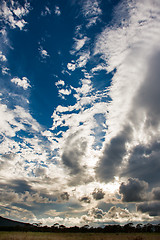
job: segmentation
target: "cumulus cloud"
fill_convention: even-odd
[[[153,188],[152,191],[152,195],[154,200],[160,200],[160,187],[155,187],[157,188]]]
[[[74,71],[76,67],[75,64],[76,63],[68,63],[67,66],[68,70]]]
[[[26,90],[30,87],[32,86],[29,84],[29,80],[25,77],[22,77],[22,79],[18,78],[19,77],[15,77],[11,79],[11,83],[12,82],[21,87],[25,90]]]
[[[126,168],[124,168],[122,175],[123,176],[130,176],[135,178],[139,178],[140,180],[144,180],[148,182],[151,185],[158,184],[160,179],[158,170],[160,166],[159,159],[159,152],[160,154],[159,148],[160,144],[157,142],[160,140],[156,139],[154,140],[153,143],[145,145],[143,144],[134,147],[129,158],[128,164],[126,164]]]
[[[135,179],[129,178],[127,183],[123,182],[120,186],[119,191],[120,194],[122,194],[122,201],[127,202],[137,202],[142,201],[146,199],[146,191],[148,187],[148,184],[144,181],[140,181],[139,179]]]
[[[79,173],[83,174],[84,168],[84,166],[81,166],[81,159],[85,154],[86,149],[87,145],[87,142],[82,138],[76,139],[76,138],[75,134],[74,134],[70,136],[66,142],[66,145],[62,155],[62,161],[65,166],[70,170],[70,174],[73,175],[79,174]]]
[[[8,24],[11,28],[15,28],[18,27],[21,31],[27,23],[23,18],[25,16],[29,13],[30,7],[30,3],[29,3],[26,1],[24,5],[25,6],[20,5],[18,2],[14,1],[9,2],[3,1],[2,2],[0,6],[0,15],[3,23]]]
[[[126,146],[127,141],[130,141],[131,135],[131,131],[130,126],[126,126],[123,130],[123,131],[118,134],[118,135],[111,139],[111,141],[107,144],[102,156],[97,166],[96,170],[97,176],[98,176],[100,180],[109,182],[113,180],[116,175],[117,177],[118,171],[118,169],[122,163],[124,157],[127,151]]]
[[[113,206],[106,212],[99,208],[93,208],[89,210],[87,215],[83,215],[82,218],[83,220],[87,222],[98,223],[107,223],[112,222],[110,223],[117,222],[121,223],[130,222],[136,222],[140,221],[142,222],[148,220],[148,221],[152,219],[152,217],[151,217],[146,213],[141,214],[140,212],[132,212],[125,208],[115,207],[117,206]]]
[[[49,55],[47,51],[42,48],[44,47],[40,46],[39,51],[40,54],[43,59],[47,59],[45,58],[49,57]]]
[[[137,205],[137,210],[143,213],[149,213],[150,216],[160,216],[160,202],[158,201],[153,201],[149,202],[143,203]]]
[[[94,189],[93,193],[92,194],[93,198],[96,200],[98,200],[103,199],[105,194],[102,189]]]
[[[65,95],[70,95],[71,93],[71,88],[70,90],[66,89],[60,89],[59,92],[60,94]]]
[[[62,86],[66,85],[64,84],[66,83],[62,80],[60,80],[55,83],[55,84],[57,87]]]
[[[74,38],[75,44],[74,42],[73,49],[72,51],[71,49],[71,54],[74,54],[82,49],[87,41],[90,39],[85,36],[81,38]]]
[[[86,19],[88,23],[87,24],[87,28],[91,27],[92,25],[96,24],[97,21],[100,20],[100,16],[102,13],[102,11],[100,7],[100,1],[98,0],[85,0],[83,3],[82,12]]]
[[[2,62],[6,62],[7,60],[6,56],[2,54],[2,51],[0,51],[0,61]]]
[[[102,219],[105,214],[105,212],[101,209],[95,208],[91,208],[93,209],[89,210],[88,215],[91,216],[96,219]]]
[[[62,200],[68,201],[69,200],[69,196],[70,196],[68,192],[63,192],[60,196]]]

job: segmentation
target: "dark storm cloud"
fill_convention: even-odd
[[[122,162],[124,155],[125,157],[126,151],[126,143],[130,140],[131,134],[131,130],[130,126],[126,126],[116,137],[112,138],[110,142],[106,147],[101,158],[96,170],[97,176],[98,176],[100,180],[107,182],[111,181],[118,173],[118,168]]]
[[[156,140],[154,143],[147,146],[148,147],[144,146],[140,145],[141,146],[136,146],[133,150],[130,156],[128,164],[125,170],[123,171],[122,176],[126,176],[134,178],[139,178],[137,179],[143,180],[149,183],[150,184],[155,184],[159,183],[160,179],[159,168],[160,170],[160,162],[159,158],[160,154],[160,145]]]
[[[64,151],[62,155],[62,161],[65,166],[70,170],[70,174],[73,175],[78,174],[84,171],[83,165],[82,167],[80,164],[81,159],[84,155],[86,150],[87,144],[87,143],[83,138],[77,139],[75,139],[75,135],[71,135],[68,139],[66,143],[66,146]]]
[[[80,202],[90,203],[91,201],[89,197],[85,196],[79,199]]]
[[[102,189],[95,189],[92,194],[93,198],[96,200],[98,200],[103,199],[105,194]]]
[[[149,202],[138,204],[137,206],[137,210],[142,212],[143,213],[147,213],[151,216],[160,216],[160,202],[158,201],[151,201],[153,202]]]
[[[30,192],[34,192],[31,186],[26,180],[20,179],[13,179],[9,181],[5,183],[5,184],[1,182],[0,185],[3,189],[7,189],[13,191],[17,193],[23,193],[27,191]]]
[[[17,192],[18,192],[22,193],[26,191],[33,192],[31,185],[25,180],[24,180],[18,179],[20,180],[13,180],[12,183],[12,188]]]
[[[158,188],[153,188],[152,193],[153,200],[160,200],[160,187],[156,187]]]
[[[62,200],[68,201],[69,200],[69,196],[68,192],[65,192],[60,195],[60,196]]]
[[[136,202],[143,201],[146,197],[146,191],[148,187],[148,185],[145,181],[141,181],[138,179],[129,178],[127,183],[122,183],[119,189],[119,193],[122,194],[122,201],[125,202]]]

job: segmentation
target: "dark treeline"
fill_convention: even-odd
[[[63,225],[60,225],[57,223],[50,227],[46,226],[41,226],[41,224],[40,224],[34,223],[36,224],[26,224],[23,226],[0,226],[0,231],[23,231],[42,232],[55,232],[59,233],[72,232],[74,233],[79,232],[88,232],[92,233],[93,232],[112,233],[119,233],[144,232],[156,232],[160,233],[160,224],[154,225],[149,223],[147,224],[140,224],[134,225],[133,223],[129,223],[125,225],[121,226],[122,225],[107,225],[104,227],[90,227],[89,225],[85,225],[81,227],[76,226],[72,227],[67,227]]]

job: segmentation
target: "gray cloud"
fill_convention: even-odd
[[[139,131],[142,126],[143,121],[143,130],[145,133],[145,135],[148,139],[148,143],[144,144],[139,144],[138,146],[134,147],[130,156],[127,168],[123,175],[126,175],[132,177],[138,178],[146,181],[152,184],[158,183],[160,180],[160,175],[158,169],[160,169],[160,160],[159,162],[160,149],[159,130],[158,130],[160,122],[160,103],[159,99],[160,93],[160,52],[156,52],[150,59],[150,63],[146,77],[135,97],[133,103],[134,103],[132,109],[130,116],[130,120],[131,120],[136,131]]]
[[[150,185],[153,184],[159,183],[160,179],[159,168],[160,170],[160,163],[159,159],[160,151],[160,145],[155,139],[155,141],[154,143],[147,146],[144,146],[140,145],[135,147],[132,152],[130,156],[128,164],[125,170],[123,171],[122,176],[126,176],[136,178],[147,181]]]
[[[89,197],[85,196],[79,199],[80,202],[90,203],[91,201]]]
[[[80,161],[81,159],[84,155],[86,150],[87,144],[87,143],[83,138],[75,139],[75,135],[73,133],[68,139],[66,143],[66,146],[64,151],[62,155],[62,161],[65,166],[70,170],[70,174],[73,175],[78,174],[84,171],[84,170],[83,166],[80,165]]]
[[[11,183],[8,183],[8,187],[18,193],[23,193],[27,191],[30,192],[34,192],[31,186],[26,180],[20,179],[16,179],[9,182]]]
[[[105,194],[102,189],[95,189],[92,194],[93,198],[96,200],[98,200],[103,199]]]
[[[122,201],[127,202],[134,202],[143,201],[145,199],[146,195],[146,191],[148,187],[148,183],[144,182],[146,181],[141,181],[138,179],[129,178],[127,183],[122,183],[119,189],[119,193],[122,194]]]
[[[137,109],[138,106],[140,112],[144,110],[146,112],[146,116],[145,127],[147,131],[151,128],[157,130],[158,124],[159,126],[160,108],[160,103],[159,99],[160,93],[160,52],[156,52],[156,53],[150,60],[150,65],[149,67],[147,76],[138,93],[136,97],[135,98],[135,108]]]
[[[89,210],[88,214],[93,217],[97,219],[102,219],[105,214],[105,213],[102,209],[96,208],[91,208],[93,209]]]
[[[101,158],[96,170],[97,176],[98,176],[100,180],[107,182],[111,181],[118,173],[118,168],[122,162],[124,155],[125,157],[126,151],[126,143],[130,140],[131,134],[131,130],[130,126],[126,126],[116,137],[112,138],[110,142],[106,147]]]
[[[160,187],[155,187],[157,188],[153,188],[152,191],[152,196],[154,200],[160,200]]]
[[[143,213],[149,213],[150,216],[160,216],[160,202],[158,201],[151,201],[153,202],[149,202],[138,204],[137,206],[137,210]]]
[[[69,196],[68,192],[63,192],[60,196],[62,200],[68,201],[69,200]]]

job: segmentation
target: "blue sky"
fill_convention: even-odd
[[[160,4],[158,0],[111,0],[95,0],[19,1],[7,1],[3,0],[0,4],[0,143],[0,180],[1,202],[0,215],[17,220],[32,222],[41,222],[45,225],[52,225],[57,222],[69,226],[88,224],[94,226],[101,226],[110,223],[124,224],[128,222],[158,222],[160,218],[160,179],[159,174],[160,164],[159,160],[160,146],[160,108],[159,104],[160,88],[160,73],[159,69],[160,51]]]

